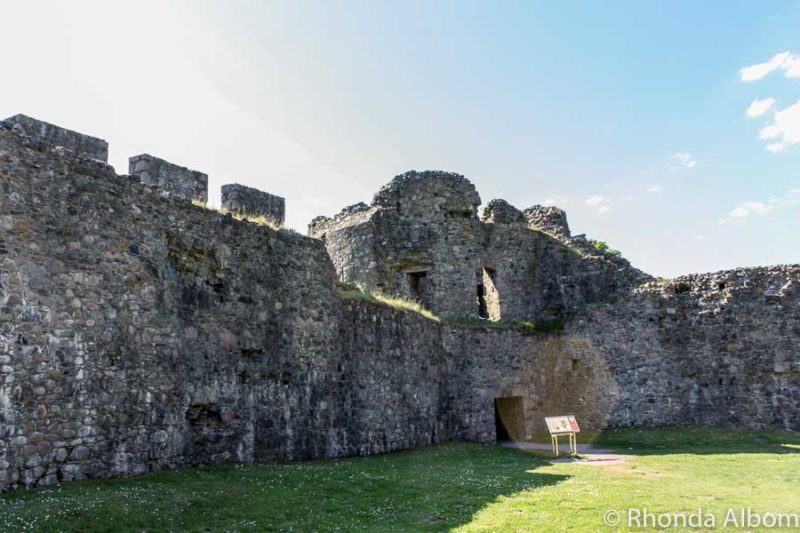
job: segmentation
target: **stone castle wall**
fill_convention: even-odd
[[[228,461],[265,462],[379,453],[454,439],[494,442],[496,435],[495,399],[517,399],[516,439],[541,436],[544,415],[575,413],[585,428],[675,424],[702,424],[798,429],[800,326],[798,267],[754,269],[616,287],[616,295],[574,310],[561,331],[549,334],[448,324],[338,294],[336,265],[371,264],[377,235],[398,220],[381,205],[355,207],[337,220],[324,221],[326,238],[351,226],[363,235],[364,248],[329,258],[330,243],[234,219],[173,197],[163,197],[98,160],[60,149],[0,124],[0,490],[47,485],[75,479],[129,475],[182,465]],[[480,254],[492,249],[491,242],[508,242],[556,265],[537,267],[533,279],[576,302],[608,278],[601,268],[619,268],[603,255],[591,256],[593,247],[530,230],[511,209],[498,209],[489,225],[462,210],[448,239],[452,246],[472,246],[468,233],[482,227]],[[405,220],[407,231],[431,239],[417,213]],[[497,264],[498,293],[504,295],[502,272],[515,272],[511,264]],[[463,204],[443,202],[441,213],[458,213]],[[568,277],[551,279],[547,267]]]

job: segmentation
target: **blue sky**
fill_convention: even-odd
[[[223,183],[236,181],[287,197],[287,224],[302,231],[313,216],[334,213],[347,204],[366,200],[394,175],[410,169],[441,169],[461,172],[475,183],[484,202],[501,197],[521,208],[548,201],[566,209],[574,232],[610,242],[642,270],[665,276],[752,265],[800,262],[800,72],[800,2],[341,2],[183,1],[169,2],[0,2],[4,30],[0,35],[4,58],[0,116],[23,113],[105,138],[111,143],[111,163],[125,173],[129,155],[145,152],[209,173],[213,191]]]

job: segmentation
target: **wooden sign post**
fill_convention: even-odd
[[[565,435],[569,436],[570,452],[573,456],[577,454],[577,447],[576,434],[580,432],[580,428],[573,414],[567,416],[563,416],[545,417],[545,422],[551,437],[551,442],[554,455],[558,457],[559,453],[558,438]]]

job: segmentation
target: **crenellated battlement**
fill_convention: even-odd
[[[140,154],[129,158],[128,173],[144,185],[164,196],[192,201],[204,204],[208,203],[208,174],[187,168],[148,154]],[[50,146],[63,148],[72,152],[77,156],[108,163],[108,143],[104,140],[45,122],[22,114],[18,114],[0,121],[0,125],[13,131],[27,138]],[[263,216],[280,224],[285,220],[285,202],[284,198],[238,184],[231,184],[222,186],[222,204],[223,209],[239,215]],[[108,167],[108,172],[114,170]]]

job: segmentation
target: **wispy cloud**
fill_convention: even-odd
[[[676,152],[668,157],[668,159],[671,163],[671,170],[686,169],[691,169],[697,166],[697,161],[692,154],[685,152]]]
[[[603,214],[612,211],[609,199],[603,196],[596,195],[590,197],[585,200],[585,205],[596,208],[598,213]]]
[[[560,206],[568,203],[568,198],[558,195],[560,196],[555,196],[545,199],[543,203],[544,206]]]
[[[776,102],[774,98],[760,99],[762,100],[757,99],[752,102],[748,108],[746,112],[746,116],[750,118],[757,118],[762,116],[772,109],[775,105]]]
[[[746,201],[737,206],[729,212],[729,216],[733,218],[743,218],[755,214],[765,215],[770,213],[774,209],[776,200],[773,199],[766,203],[755,201]]]
[[[593,196],[586,199],[585,204],[589,206],[597,206],[602,204],[608,200],[606,198],[602,196],[596,195],[597,196]]]
[[[788,51],[784,51],[775,55],[767,62],[756,64],[740,69],[740,80],[743,82],[751,82],[760,80],[776,70],[783,70],[786,78],[800,78],[800,56],[795,55]]]
[[[776,211],[788,206],[800,203],[800,189],[793,189],[780,198],[772,198],[765,201],[758,201],[752,200],[743,202],[736,206],[728,213],[727,217],[720,220],[719,223],[724,224],[735,221],[741,221],[747,218],[755,215],[766,216],[771,214]]]
[[[645,189],[647,193],[659,193],[663,192],[664,188],[663,186],[659,185],[653,185]]]

